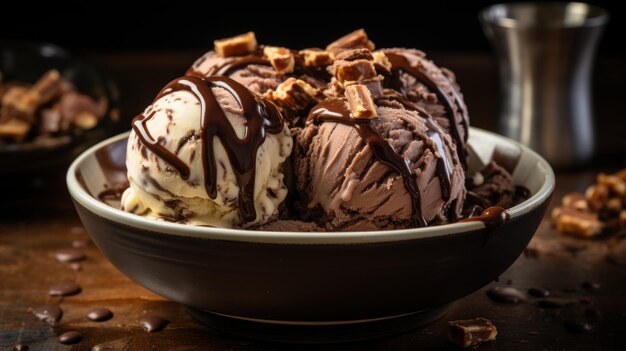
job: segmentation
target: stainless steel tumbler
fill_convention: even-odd
[[[608,14],[604,9],[582,3],[511,3],[493,5],[481,11],[479,15],[486,35],[494,47],[499,67],[501,96],[499,130],[502,134],[518,140],[536,150],[550,161],[553,166],[562,168],[585,164],[594,154],[594,138],[590,84],[593,60],[598,41],[608,20]]]

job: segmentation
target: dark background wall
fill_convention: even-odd
[[[0,23],[0,39],[50,41],[77,51],[88,49],[108,49],[125,50],[210,48],[214,39],[228,36],[248,30],[254,30],[260,42],[279,44],[296,48],[304,46],[323,46],[341,34],[359,27],[365,28],[379,47],[402,46],[414,46],[425,50],[486,51],[490,47],[483,35],[477,16],[480,9],[492,3],[488,1],[469,1],[457,2],[441,1],[418,1],[413,4],[418,10],[407,10],[398,2],[382,2],[371,11],[351,14],[332,12],[333,3],[319,3],[327,10],[323,12],[267,13],[237,13],[218,10],[211,6],[212,1],[204,1],[203,5],[174,1],[163,4],[162,10],[156,11],[157,4],[147,5],[145,11],[137,12],[127,11],[128,4],[100,1],[68,6],[61,10],[56,6],[36,11],[26,8],[29,4],[16,4],[25,11],[5,12]],[[612,19],[600,49],[602,53],[624,53],[624,46],[618,33],[626,28],[626,16],[619,11],[619,1],[590,1],[611,11]],[[245,5],[232,2],[234,6],[244,7]]]

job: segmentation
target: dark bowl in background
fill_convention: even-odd
[[[490,230],[481,222],[459,223],[422,228],[384,231],[307,233],[299,232],[269,232],[193,226],[154,220],[125,212],[99,201],[98,196],[103,190],[114,188],[126,179],[125,155],[128,133],[106,140],[86,151],[72,164],[67,174],[68,187],[81,220],[98,247],[115,266],[134,281],[156,293],[187,306],[196,317],[214,328],[249,337],[294,342],[326,342],[369,338],[406,330],[426,323],[442,315],[450,303],[479,289],[495,279],[513,263],[528,244],[544,215],[555,184],[554,174],[548,163],[536,153],[515,141],[472,127],[470,134],[470,169],[479,169],[497,154],[508,153],[514,155],[513,174],[516,183],[529,189],[532,195],[528,200],[508,210],[512,220],[499,227]]]
[[[0,174],[37,170],[57,165],[68,164],[82,152],[96,143],[116,133],[119,128],[117,121],[119,114],[118,104],[119,102],[118,89],[112,81],[104,77],[94,68],[78,59],[65,50],[51,43],[15,42],[13,43],[0,43],[0,70],[4,81],[16,80],[33,83],[37,80],[46,72],[52,69],[58,70],[65,79],[73,84],[80,93],[85,94],[97,100],[103,97],[107,99],[108,105],[106,114],[95,128],[77,133],[56,136],[13,143],[0,143]]]

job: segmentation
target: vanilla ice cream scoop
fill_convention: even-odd
[[[170,82],[158,95],[153,104],[133,120],[132,131],[129,137],[126,161],[130,186],[123,195],[121,209],[143,215],[194,224],[227,227],[246,227],[265,223],[277,215],[278,207],[287,195],[287,189],[283,182],[283,163],[290,154],[293,144],[289,129],[275,106],[228,77],[207,77],[185,76]]]

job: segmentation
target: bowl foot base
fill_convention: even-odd
[[[407,332],[430,323],[441,317],[447,312],[449,305],[400,316],[370,321],[311,325],[282,323],[273,321],[267,322],[231,317],[194,308],[187,307],[189,311],[196,319],[215,330],[240,337],[284,343],[333,343],[363,340],[377,338]]]

